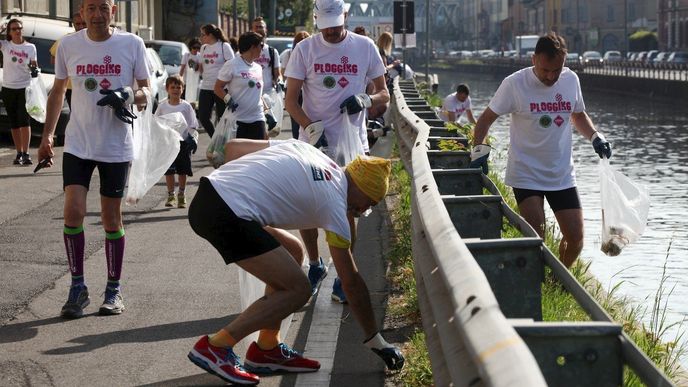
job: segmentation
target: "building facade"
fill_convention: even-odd
[[[688,50],[688,0],[658,0],[657,13],[658,11],[658,37],[660,50],[670,51],[683,50]]]

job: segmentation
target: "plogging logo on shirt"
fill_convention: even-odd
[[[87,78],[84,82],[84,87],[85,87],[87,91],[91,92],[95,91],[98,85],[97,80],[94,78]]]
[[[327,89],[331,89],[335,87],[336,83],[334,77],[330,76],[326,76],[323,80],[323,84]]]
[[[109,54],[103,57],[103,63],[101,64],[96,63],[82,64],[76,64],[76,74],[82,76],[86,76],[90,75],[97,76],[120,76],[122,69],[120,64],[112,63],[112,58]]]
[[[341,56],[339,64],[335,63],[315,63],[313,69],[315,73],[324,74],[341,74],[356,75],[358,72],[358,68],[357,64],[350,64],[348,56]]]
[[[539,120],[539,123],[541,127],[546,128],[550,127],[552,122],[552,118],[548,115],[544,114],[546,115],[541,116]]]

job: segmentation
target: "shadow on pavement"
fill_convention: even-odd
[[[71,354],[81,352],[90,352],[98,348],[104,347],[115,344],[153,342],[198,337],[217,330],[217,327],[226,325],[239,315],[234,313],[233,315],[201,320],[178,322],[168,324],[117,331],[94,335],[89,335],[75,338],[68,341],[71,343],[76,343],[80,345],[52,349],[42,352],[48,355],[58,355]],[[96,313],[84,317],[99,317]]]

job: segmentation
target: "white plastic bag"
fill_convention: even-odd
[[[192,67],[187,64],[184,75],[185,79],[185,99],[186,101],[195,105],[198,103],[198,98],[200,90],[199,88],[200,80],[200,73],[194,70]]]
[[[178,155],[180,147],[181,135],[173,128],[186,124],[183,115],[177,112],[157,117],[153,115],[152,110],[153,105],[151,97],[147,93],[148,99],[147,106],[144,111],[137,113],[138,118],[134,120],[133,129],[134,158],[130,169],[126,199],[127,204],[134,205],[157,183]]]
[[[228,141],[236,137],[237,127],[235,114],[228,109],[227,108],[215,127],[215,131],[211,139],[206,152],[206,156],[211,165],[215,168],[219,168],[225,161],[224,147]]]
[[[638,240],[644,231],[647,221],[650,204],[649,195],[646,187],[632,182],[628,177],[613,169],[609,164],[609,160],[605,158],[599,162],[602,220],[602,242],[601,249],[607,256],[614,256],[619,255],[625,246]]]
[[[345,166],[352,161],[359,155],[363,155],[364,151],[359,132],[360,128],[356,127],[351,121],[348,114],[344,113],[342,115],[340,134],[337,144],[332,154],[333,160],[341,167]]]
[[[268,131],[268,135],[271,137],[275,137],[280,134],[284,113],[284,96],[283,92],[278,92],[274,89],[271,89],[271,91],[263,96],[265,103],[270,110],[270,113],[273,117],[277,123],[275,127]]]
[[[45,122],[46,115],[47,95],[46,88],[40,76],[31,79],[29,86],[25,90],[25,104],[28,114],[35,120],[41,123]]]
[[[258,299],[264,295],[265,289],[265,283],[241,268],[238,268],[239,283],[240,289],[241,307],[242,311],[245,309]],[[292,320],[293,314],[289,314],[286,318],[282,320],[280,327],[280,333],[282,340],[287,337],[290,326]],[[241,340],[247,343],[250,343],[257,340],[258,332],[254,332]]]

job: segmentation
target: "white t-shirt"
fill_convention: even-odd
[[[260,55],[254,62],[258,64],[262,67],[264,84],[263,93],[268,93],[273,86],[273,75],[272,66],[270,66],[270,55],[269,50],[273,50],[274,60],[274,68],[279,69],[281,65],[280,60],[280,56],[276,49],[272,47],[265,44],[262,50]]]
[[[449,120],[448,112],[453,112],[455,115],[455,121],[458,121],[462,114],[467,110],[471,110],[471,100],[469,95],[464,102],[460,102],[456,97],[456,93],[452,93],[445,98],[443,102],[442,109],[442,113],[443,113],[441,118],[445,121]]]
[[[347,98],[353,95],[365,92],[367,79],[375,79],[384,75],[385,69],[381,58],[373,41],[367,37],[347,32],[345,39],[337,44],[327,43],[320,33],[303,40],[292,50],[286,72],[287,77],[303,80],[303,110],[312,121],[323,120],[327,142],[330,148],[336,147],[339,138],[341,118],[339,105]],[[365,108],[362,112],[349,116],[353,124],[360,129],[359,136],[365,147],[366,112]],[[307,142],[307,136],[302,128],[299,138]]]
[[[118,119],[111,108],[107,106],[97,106],[97,102],[104,97],[99,90],[135,87],[135,80],[146,80],[149,76],[146,51],[143,40],[138,36],[115,29],[112,36],[104,42],[91,41],[84,29],[61,38],[55,62],[55,75],[57,79],[71,78],[72,84],[72,106],[79,107],[72,111],[66,130],[64,151],[83,159],[107,162],[124,162],[133,160],[132,127]]]
[[[533,71],[533,67],[528,67],[514,73],[504,79],[489,104],[489,108],[499,115],[511,113],[510,134],[510,143],[505,181],[510,186],[517,188],[539,190],[561,190],[574,187],[576,183],[572,155],[572,126],[570,120],[571,112],[583,112],[585,108],[578,77],[575,73],[565,67],[554,86],[548,87],[538,80]]]
[[[320,228],[338,235],[348,241],[352,240],[347,215],[347,180],[343,170],[324,154],[307,143],[291,139],[289,140],[270,140],[270,147],[244,156],[221,166],[207,177],[220,196],[238,217],[257,222],[264,226],[271,226],[289,230],[300,229]]]
[[[184,117],[187,124],[187,128],[183,130],[180,134],[184,140],[188,135],[193,134],[198,125],[195,112],[190,103],[182,99],[179,104],[173,105],[169,103],[169,99],[164,99],[158,106],[155,115],[159,116],[176,112],[180,112]]]
[[[201,60],[200,51],[196,54],[193,54],[189,52],[184,53],[181,63],[182,64],[187,66],[187,70],[189,68],[193,68],[195,64],[201,64]]]
[[[3,39],[0,43],[0,48],[3,55],[3,77],[2,86],[11,89],[21,89],[29,86],[31,79],[30,70],[28,66],[31,61],[37,61],[37,53],[35,45],[31,43],[25,42],[18,44]]]
[[[263,72],[261,66],[254,62],[249,66],[240,55],[224,64],[218,75],[218,80],[225,82],[229,82],[225,86],[229,94],[238,106],[235,113],[238,121],[249,123],[266,120],[263,110],[263,106],[261,98],[262,92],[265,86],[263,82]]]
[[[217,74],[225,62],[230,60],[235,57],[234,53],[229,43],[218,40],[218,41],[212,44],[206,44],[201,47],[200,54],[203,68],[202,73],[202,80],[200,89],[205,90],[213,90],[217,79]]]
[[[291,53],[292,49],[290,48],[286,48],[280,55],[281,70],[282,69],[286,69]],[[287,83],[285,78],[285,80],[285,87]]]

